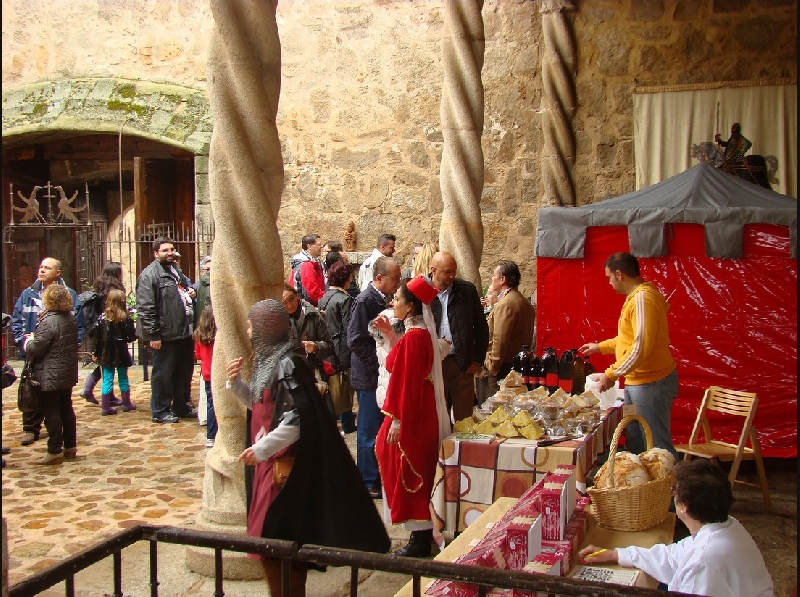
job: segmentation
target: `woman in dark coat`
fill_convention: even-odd
[[[253,468],[247,472],[248,535],[314,544],[338,548],[377,552],[387,552],[390,541],[372,500],[368,494],[349,451],[338,431],[335,420],[323,404],[299,343],[289,337],[289,315],[279,302],[268,299],[257,303],[249,310],[248,331],[254,350],[251,381],[247,385],[240,377],[244,357],[231,360],[227,366],[227,387],[248,409],[248,435],[253,443],[238,456],[240,461]],[[283,597],[280,560],[264,557],[262,561],[272,597]],[[273,481],[273,469],[278,457],[294,456],[294,464],[282,487]],[[306,567],[292,566],[292,597],[305,596]]]
[[[122,265],[118,262],[110,261],[105,264],[101,274],[94,283],[94,290],[100,298],[97,307],[97,313],[98,319],[105,309],[106,297],[111,290],[120,290],[125,294],[125,287],[122,280]],[[102,369],[98,365],[86,378],[84,386],[79,395],[92,404],[99,404],[93,393],[94,386],[102,379]],[[89,343],[88,350],[91,355],[95,348],[92,344],[97,338],[98,327],[88,328],[87,337]],[[122,403],[113,399],[113,392],[111,406],[118,406]]]
[[[72,405],[71,391],[78,381],[78,325],[72,313],[73,303],[70,293],[65,286],[53,284],[47,287],[43,295],[43,310],[39,312],[37,325],[33,334],[26,342],[25,351],[33,361],[32,374],[34,379],[41,383],[41,409],[44,414],[44,423],[49,435],[47,442],[47,454],[34,464],[52,465],[60,464],[64,457],[75,458],[77,451],[76,417]]]
[[[337,261],[331,264],[327,272],[328,290],[319,302],[319,309],[325,313],[325,319],[332,342],[332,355],[327,360],[335,371],[334,376],[328,381],[332,400],[344,434],[356,432],[355,416],[352,410],[354,392],[350,384],[351,353],[346,341],[346,332],[350,317],[353,300],[347,289],[352,281],[352,266],[341,261]]]

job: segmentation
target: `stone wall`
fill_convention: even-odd
[[[385,0],[281,1],[277,7],[282,45],[283,78],[278,123],[285,164],[285,189],[279,222],[284,258],[296,252],[302,234],[314,231],[326,238],[342,239],[349,220],[356,222],[359,251],[368,251],[380,233],[392,231],[398,236],[398,256],[406,258],[413,241],[437,240],[442,203],[438,177],[442,148],[440,124],[442,0],[412,2]],[[573,174],[579,206],[634,190],[632,93],[635,86],[739,80],[767,77],[797,77],[797,3],[789,0],[607,0],[585,0],[569,13],[578,52],[576,83],[578,106],[573,123],[577,151]],[[206,42],[211,25],[207,3],[197,0],[71,0],[67,11],[62,0],[8,0],[3,4],[3,93],[17,86],[62,78],[121,76],[205,89]],[[498,258],[512,258],[522,266],[522,291],[530,295],[536,285],[533,253],[536,212],[543,196],[540,169],[542,85],[540,64],[543,47],[539,1],[487,0],[484,7],[486,46],[483,80],[485,88],[485,124],[483,142],[486,169],[482,205],[485,240],[481,272],[485,285]]]

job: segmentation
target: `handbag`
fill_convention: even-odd
[[[38,411],[40,407],[41,383],[34,379],[32,373],[33,359],[31,358],[26,361],[20,376],[18,390],[18,408],[22,413]]]
[[[273,487],[283,487],[288,477],[292,470],[294,462],[294,456],[282,456],[277,458],[273,462],[273,478],[272,483]]]
[[[17,376],[13,368],[10,364],[7,363],[2,366],[2,381],[1,385],[2,389],[9,387],[17,380]]]
[[[341,370],[329,376],[328,384],[331,397],[335,410],[336,416],[352,410],[354,392],[350,383],[350,370]]]

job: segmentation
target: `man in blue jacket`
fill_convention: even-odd
[[[60,261],[49,256],[42,260],[38,270],[37,281],[29,287],[23,290],[14,307],[11,326],[15,344],[17,348],[21,359],[27,358],[24,349],[25,340],[33,334],[37,323],[37,316],[43,307],[42,298],[45,288],[52,284],[59,284],[66,287],[69,291],[73,301],[73,311],[78,327],[78,345],[82,342],[85,332],[85,320],[82,310],[82,306],[75,291],[67,286],[61,277],[62,265]],[[20,443],[24,446],[32,444],[39,439],[44,416],[42,411],[22,413],[24,435]]]
[[[382,415],[376,401],[379,367],[375,341],[368,328],[369,323],[385,309],[400,285],[401,275],[400,267],[392,258],[383,256],[377,259],[373,267],[373,279],[354,301],[347,330],[347,344],[351,351],[351,385],[356,391],[358,404],[357,447],[357,465],[371,497],[377,499],[381,498],[381,485],[375,450],[375,440],[383,419]]]

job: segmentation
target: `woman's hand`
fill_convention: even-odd
[[[230,383],[234,383],[241,373],[244,357],[240,357],[232,360],[226,366],[227,377]]]
[[[599,548],[593,545],[589,545],[578,553],[582,563],[590,564],[597,563],[618,563],[618,557],[616,549],[605,549]],[[598,554],[591,557],[586,557],[591,555],[589,554]]]
[[[306,354],[313,354],[318,352],[319,348],[316,342],[312,341],[301,341],[302,344],[305,350]]]
[[[394,332],[389,319],[386,315],[380,315],[372,321],[372,325],[373,329],[385,335]]]
[[[255,453],[252,447],[248,447],[238,457],[238,461],[250,466],[255,466],[259,461],[256,457]]]
[[[400,428],[390,428],[387,434],[387,444],[392,445],[399,443],[400,432]]]

